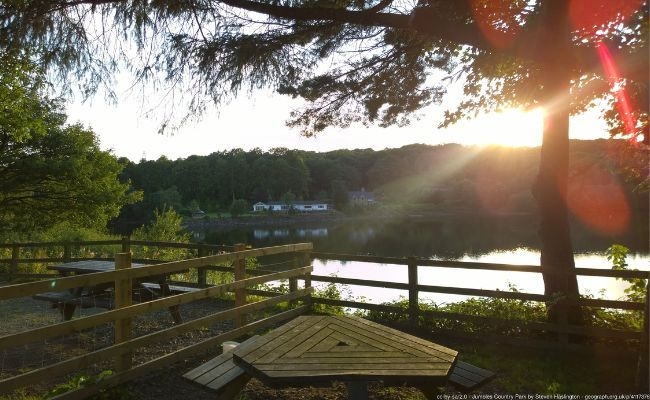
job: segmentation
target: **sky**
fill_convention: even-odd
[[[250,96],[241,96],[218,110],[208,111],[199,123],[189,122],[172,135],[158,133],[159,121],[145,118],[137,96],[118,95],[118,105],[109,105],[100,98],[95,98],[83,103],[77,100],[66,105],[69,123],[80,123],[92,129],[98,136],[102,150],[111,150],[117,157],[126,157],[135,162],[142,159],[155,160],[163,155],[172,160],[240,148],[246,150],[258,148],[264,151],[277,147],[323,152],[339,149],[370,148],[380,150],[418,143],[435,145],[447,143],[474,144],[497,144],[513,146],[533,146],[541,144],[542,114],[538,111],[527,113],[511,110],[498,114],[485,115],[473,120],[462,122],[443,130],[436,128],[442,114],[439,108],[426,110],[419,120],[406,127],[391,127],[387,128],[355,126],[346,129],[330,128],[313,138],[302,137],[297,129],[288,128],[285,124],[291,110],[298,102],[287,97],[259,91]],[[607,136],[605,123],[593,113],[572,118],[571,137],[578,139],[591,139]]]

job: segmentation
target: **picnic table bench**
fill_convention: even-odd
[[[61,291],[57,292],[49,292],[39,293],[32,296],[34,300],[49,301],[51,304],[52,308],[58,308],[65,321],[70,320],[77,306],[84,308],[101,308],[110,309],[114,308],[114,301],[112,296],[104,295],[90,295],[87,293],[77,293],[74,291]]]
[[[448,380],[460,390],[464,392],[469,392],[476,389],[492,380],[496,375],[494,372],[480,368],[469,363],[461,361],[457,361]]]
[[[217,393],[217,398],[225,400],[235,398],[251,378],[244,370],[233,362],[232,355],[232,351],[228,351],[208,361],[183,375],[184,378],[192,382]],[[257,335],[250,338],[237,346],[237,348],[247,349],[258,337]]]
[[[58,308],[64,320],[70,320],[76,308],[98,308],[113,309],[115,305],[112,283],[103,283],[88,287],[81,287],[68,290],[39,293],[32,296],[32,299],[51,302],[52,308]],[[198,288],[168,284],[166,275],[156,278],[159,282],[144,282],[140,280],[135,280],[132,292],[132,301],[137,302],[150,301],[160,297],[202,290]],[[50,269],[58,271],[61,275],[66,276],[73,274],[82,274],[112,271],[116,267],[112,261],[96,261],[90,260],[67,263],[48,267]],[[181,323],[182,319],[177,306],[173,306],[168,309],[176,323]],[[144,267],[144,264],[133,264],[134,268]]]
[[[431,357],[433,349],[443,350],[442,346],[431,347],[419,338],[407,345],[399,341],[394,344],[397,348],[386,347],[369,339],[356,340],[362,336],[352,334],[343,340],[339,334],[314,339],[318,334],[293,344],[283,334],[293,335],[301,329],[296,320],[305,322],[309,317],[300,317],[262,337],[254,337],[237,346],[233,352],[222,354],[186,373],[182,377],[207,389],[217,392],[219,399],[233,399],[253,375],[268,383],[282,383],[291,385],[336,380],[348,382],[348,395],[350,399],[367,398],[365,380],[389,380],[386,382],[410,382],[421,388],[428,398],[435,398],[435,386],[449,381],[464,391],[474,390],[493,378],[495,374],[467,363],[454,360],[448,363],[452,370],[447,374],[434,372],[431,368],[441,368],[446,361],[437,361]],[[415,356],[411,372],[405,369],[408,364],[401,365],[399,360]],[[260,360],[258,368],[241,360],[246,357],[253,361]],[[347,317],[331,317],[332,320],[345,321]],[[313,324],[316,331],[327,331]],[[267,375],[265,379],[262,373],[265,369]],[[395,369],[391,369],[391,364],[395,364]],[[406,352],[400,355],[395,352]],[[305,372],[299,372],[303,367]],[[354,353],[360,354],[355,358]]]

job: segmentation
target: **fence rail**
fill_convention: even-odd
[[[420,293],[438,293],[542,303],[548,303],[557,300],[541,294],[442,286],[425,285],[418,281],[418,268],[424,267],[532,273],[541,275],[542,269],[537,266],[431,260],[312,252],[312,245],[307,243],[248,250],[244,245],[231,246],[135,241],[124,239],[107,241],[0,244],[0,249],[11,249],[11,257],[0,259],[0,264],[9,264],[11,273],[18,277],[20,265],[39,262],[64,262],[82,259],[75,256],[75,248],[98,246],[116,246],[119,252],[128,252],[132,246],[155,246],[196,250],[196,258],[101,273],[44,280],[0,287],[0,300],[26,296],[53,289],[60,290],[102,283],[118,282],[174,273],[189,269],[197,269],[195,286],[201,290],[134,305],[124,305],[114,310],[23,332],[0,337],[0,350],[27,345],[32,342],[82,331],[101,324],[115,323],[117,340],[112,346],[52,365],[0,380],[0,393],[35,382],[44,377],[65,374],[102,359],[111,358],[127,360],[134,350],[147,344],[167,340],[215,322],[234,319],[235,329],[175,352],[135,366],[124,367],[111,378],[91,388],[80,389],[70,396],[87,396],[89,392],[108,385],[116,385],[170,363],[204,351],[225,340],[231,340],[255,329],[286,320],[309,310],[311,303],[377,312],[416,329],[424,323],[442,333],[450,333],[455,337],[467,336],[476,339],[476,335],[449,329],[450,324],[471,324],[493,326],[527,332],[536,332],[533,336],[507,336],[491,333],[479,333],[485,339],[542,347],[585,348],[579,344],[569,343],[568,338],[575,335],[602,340],[612,339],[641,342],[648,336],[648,293],[644,302],[583,298],[566,301],[584,307],[636,311],[645,310],[645,331],[591,326],[577,326],[559,322],[528,321],[421,308]],[[221,296],[226,293],[234,294],[234,308],[174,326],[144,337],[134,338],[118,334],[120,323],[143,313],[186,304],[201,299]],[[312,275],[311,258],[402,265],[407,269],[407,283]],[[312,295],[312,282],[404,290],[408,294],[403,307],[393,304],[375,304],[349,300],[323,298]],[[631,279],[645,279],[647,289],[650,272],[576,268],[576,275]],[[246,315],[281,303],[290,304],[290,310],[258,321],[248,321]],[[207,287],[206,272],[211,270],[234,275],[235,282]],[[261,283],[289,279],[289,293],[252,287]],[[246,258],[272,256],[272,263],[246,270]],[[58,248],[56,256],[32,257],[31,249]],[[264,299],[249,304],[247,295]],[[288,260],[278,261],[274,256],[287,255]],[[298,288],[298,281],[303,281],[303,289]],[[22,253],[30,257],[21,258]]]
[[[312,275],[310,280],[317,282],[403,290],[408,292],[408,308],[400,307],[394,304],[376,304],[345,300],[329,299],[313,297],[312,303],[379,312],[408,324],[413,328],[418,327],[423,319],[428,319],[432,326],[442,320],[457,323],[469,322],[479,324],[487,324],[538,331],[540,333],[551,333],[542,340],[532,340],[528,338],[514,338],[510,336],[500,336],[498,340],[522,344],[532,344],[544,347],[558,347],[579,349],[584,346],[569,345],[569,335],[579,335],[585,337],[627,339],[639,341],[649,334],[647,330],[628,330],[590,326],[577,326],[566,323],[553,323],[537,321],[527,321],[484,316],[471,315],[434,310],[423,310],[419,299],[420,293],[450,294],[486,298],[507,299],[541,303],[549,303],[557,301],[556,297],[532,293],[427,285],[420,284],[418,280],[418,267],[428,267],[509,272],[522,272],[539,274],[541,279],[542,268],[538,266],[417,259],[413,257],[403,258],[311,252],[312,257],[323,260],[355,261],[379,264],[402,265],[409,269],[407,283],[390,282],[353,278],[344,278],[332,276]],[[639,311],[644,311],[645,326],[647,327],[650,271],[612,270],[590,268],[576,268],[575,273],[579,276],[603,277],[627,279],[646,279],[646,302],[584,298],[563,300],[565,306],[577,305],[581,307]],[[457,336],[459,332],[453,330],[452,334]]]
[[[116,269],[112,271],[57,278],[4,286],[0,286],[0,301],[21,298],[42,292],[55,290],[59,291],[108,283],[114,283],[115,309],[96,314],[25,331],[0,336],[0,351],[19,349],[24,346],[86,331],[91,328],[113,323],[114,341],[111,345],[75,356],[25,372],[18,370],[0,379],[0,394],[62,376],[110,359],[114,360],[116,373],[95,385],[66,393],[61,398],[84,398],[106,386],[114,386],[176,361],[217,348],[220,343],[292,318],[309,310],[311,289],[309,276],[311,272],[308,253],[312,248],[311,242],[256,249],[247,249],[242,245],[233,246],[235,251],[135,268],[131,268],[130,253],[119,253],[115,255]],[[164,297],[137,304],[130,304],[132,286],[129,282],[139,279],[176,273],[190,269],[210,268],[216,264],[229,264],[229,267],[221,267],[234,276],[234,282],[194,290],[187,293]],[[234,307],[220,312],[215,312],[138,337],[132,337],[131,324],[135,317],[154,311],[188,304],[205,299],[220,298],[229,293],[234,293]],[[233,320],[235,328],[173,352],[138,365],[133,366],[132,355],[136,350],[186,334],[225,320]],[[285,255],[295,259],[291,269],[250,276],[245,270],[246,258]],[[284,280],[295,282],[300,279],[306,284],[301,288],[292,284],[288,293],[278,293],[269,298],[249,302],[247,296],[249,288],[269,282]],[[249,318],[255,313],[266,310],[281,303],[289,304],[288,311],[260,319]],[[136,242],[145,245],[165,245],[161,242]],[[110,241],[111,246],[123,241]],[[53,247],[61,243],[47,243]]]

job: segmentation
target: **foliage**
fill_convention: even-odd
[[[470,298],[463,301],[445,304],[427,303],[420,303],[420,310],[447,313],[451,318],[421,316],[419,320],[419,326],[432,331],[462,332],[483,335],[492,334],[532,338],[540,336],[540,329],[527,325],[531,322],[545,322],[547,317],[546,307],[543,303],[511,299],[491,298]],[[640,330],[643,322],[643,314],[639,312],[616,311],[600,309],[588,310],[585,314],[585,323],[589,326],[625,330]],[[408,313],[396,313],[370,310],[366,314],[366,318],[385,323],[409,323]],[[404,310],[408,310],[408,299],[402,299],[384,304],[398,307]],[[453,318],[454,315],[465,315],[478,317],[477,320],[458,318]],[[503,322],[482,320],[482,317],[503,320]],[[511,284],[508,291],[515,292],[519,290]]]
[[[195,201],[203,211],[220,207],[226,210],[232,202],[230,178],[202,180],[200,188],[194,186],[186,187],[188,164],[215,165],[223,172],[236,168],[241,175],[253,177],[245,181],[236,181],[238,193],[250,203],[282,198],[267,193],[280,193],[284,186],[276,185],[275,180],[265,181],[262,189],[260,176],[265,177],[267,172],[256,169],[255,165],[268,165],[267,169],[273,169],[273,164],[268,164],[269,157],[304,160],[305,170],[301,174],[302,184],[308,188],[301,194],[304,199],[320,198],[333,205],[338,210],[347,210],[348,191],[365,189],[374,193],[381,205],[391,204],[433,206],[438,210],[470,209],[474,212],[534,212],[535,206],[529,185],[537,173],[540,149],[532,148],[511,149],[495,147],[479,148],[450,144],[439,146],[411,145],[396,149],[374,150],[340,150],[321,153],[296,151],[287,152],[282,155],[254,150],[237,154],[250,162],[244,166],[229,153],[214,153],[208,156],[194,156],[190,161],[181,159],[173,161],[163,158],[156,161],[142,161],[137,164],[129,163],[124,170],[122,180],[133,182],[134,187],[144,192],[144,201],[131,207],[132,213],[123,215],[123,219],[149,220],[155,208],[172,207],[178,212]],[[640,148],[627,148],[625,157],[619,150],[623,140],[571,141],[570,190],[580,192],[582,187],[597,187],[604,199],[613,187],[601,182],[621,182],[627,175],[627,171],[638,170],[637,166],[647,154]],[[637,219],[646,219],[648,192],[634,191],[628,184],[623,186]],[[192,174],[199,176],[217,174],[216,170],[209,169]],[[599,175],[589,171],[601,171]]]
[[[4,110],[0,119],[0,173],[2,180],[0,187],[0,236],[7,232],[20,233],[44,230],[66,221],[80,227],[103,229],[110,218],[117,216],[122,206],[137,201],[140,197],[139,192],[129,192],[129,184],[119,182],[118,176],[122,168],[113,155],[99,149],[99,143],[94,133],[80,125],[65,125],[66,116],[59,100],[47,97],[44,93],[43,74],[24,58],[14,58],[0,51],[0,107]]]
[[[618,10],[607,10],[603,1],[589,9],[559,3],[517,0],[496,2],[488,8],[483,2],[449,2],[427,1],[406,4],[387,1],[354,2],[302,1],[280,3],[221,0],[205,2],[158,2],[78,1],[55,7],[46,2],[7,1],[0,10],[0,50],[28,49],[67,87],[77,81],[86,95],[103,89],[111,97],[111,76],[124,66],[133,71],[139,82],[149,82],[176,101],[185,100],[186,112],[179,115],[174,103],[158,114],[164,116],[161,129],[168,129],[170,117],[180,122],[205,112],[210,102],[220,104],[243,90],[266,87],[309,102],[292,113],[288,124],[301,127],[308,136],[331,126],[347,127],[353,124],[406,125],[422,107],[441,102],[444,95],[454,93],[452,82],[463,85],[463,101],[453,103],[444,118],[443,125],[498,107],[535,107],[545,100],[546,65],[570,51],[571,112],[580,112],[600,98],[612,103],[618,100],[614,89],[610,92],[608,77],[597,73],[596,42],[613,46],[631,102],[638,104],[639,129],[647,129],[647,62],[648,2],[625,2]],[[612,132],[623,131],[613,112],[605,116],[612,122]],[[538,30],[544,24],[570,25],[565,29]],[[146,49],[152,57],[132,57],[135,52]],[[550,76],[557,81],[564,76]]]
[[[131,238],[135,240],[141,240],[189,243],[190,236],[182,226],[182,217],[170,208],[162,211],[156,210],[154,214],[155,218],[151,225],[139,228],[134,231]],[[174,261],[191,257],[190,250],[185,249],[167,248],[160,248],[156,246],[134,246],[133,253],[134,257],[139,258],[144,258],[167,261]]]
[[[334,206],[337,210],[344,210],[347,206],[349,202],[348,191],[345,183],[341,180],[338,179],[331,182],[332,201]]]
[[[249,211],[249,206],[247,201],[243,199],[234,199],[229,208],[229,212],[230,212],[232,218],[236,218],[245,214]]]
[[[103,380],[108,379],[113,375],[113,371],[109,370],[105,370],[95,376],[92,376],[83,374],[77,375],[72,378],[68,382],[56,386],[46,394],[45,399],[49,399],[73,390],[96,384],[97,383]],[[133,395],[129,392],[121,388],[112,388],[108,389],[101,389],[99,393],[90,397],[91,400],[108,400],[117,398],[124,399],[134,399]]]
[[[631,285],[624,290],[629,301],[642,302],[646,301],[646,293],[647,295],[646,285],[650,284],[646,279],[636,278],[616,278],[627,282]],[[612,262],[612,269],[617,270],[627,270],[627,257],[630,249],[620,244],[614,244],[606,250],[607,259]]]
[[[315,288],[314,292],[312,295],[313,297],[329,299],[334,300],[342,300],[345,293],[340,290],[338,284],[333,283],[329,283],[322,288]],[[315,313],[319,313],[331,315],[342,315],[346,313],[343,307],[324,304],[314,304],[312,310]]]
[[[605,100],[617,99],[629,136],[648,135],[648,109],[632,112],[625,107],[633,101],[648,105],[648,1],[610,2],[540,0],[480,1],[419,1],[415,2],[300,0],[281,2],[237,0],[188,1],[80,1],[60,3],[7,1],[0,9],[0,51],[30,51],[43,65],[58,73],[60,83],[78,82],[90,94],[109,82],[112,74],[125,66],[142,82],[155,83],[151,86],[181,103],[188,95],[187,108],[173,104],[170,111],[185,109],[181,122],[206,111],[208,103],[220,103],[244,89],[268,88],[305,100],[303,109],[293,111],[287,125],[301,128],[307,137],[333,126],[346,128],[354,124],[407,125],[418,111],[454,93],[454,82],[463,85],[462,101],[451,101],[441,126],[501,107],[545,107],[543,145],[534,192],[540,215],[541,260],[546,293],[568,292],[571,296],[579,295],[577,277],[568,282],[549,272],[572,272],[574,266],[567,205],[569,116]],[[239,168],[231,168],[219,182],[230,182],[230,199],[248,197],[239,188],[248,179]],[[570,307],[569,320],[581,320],[576,308]],[[170,114],[163,112],[162,132],[169,126]],[[500,204],[499,192],[489,198],[490,204]],[[244,165],[248,162],[238,151],[237,164]],[[148,57],[134,56],[138,51],[147,51]],[[610,46],[616,58],[608,56]]]

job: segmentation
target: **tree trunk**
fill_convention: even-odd
[[[543,132],[543,139],[538,176],[533,188],[533,193],[537,201],[540,214],[541,265],[546,295],[553,296],[556,301],[549,302],[549,319],[560,322],[565,310],[569,323],[582,324],[580,307],[564,308],[564,300],[577,298],[579,294],[570,232],[567,199],[567,191],[569,156],[570,79],[571,78],[568,17],[567,2],[563,0],[550,0],[546,9],[543,38],[544,44],[540,50],[546,52],[545,65],[541,65],[542,104],[545,112]]]

